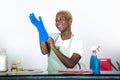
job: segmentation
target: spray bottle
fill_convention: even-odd
[[[97,51],[99,51],[100,46],[98,45],[99,46],[95,46],[91,48],[92,52],[92,54],[90,60],[90,68],[93,72],[93,74],[100,74],[100,63],[97,57]]]

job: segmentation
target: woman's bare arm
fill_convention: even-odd
[[[50,47],[54,52],[59,59],[60,59],[63,64],[69,68],[73,68],[78,62],[81,58],[81,56],[77,53],[73,53],[72,57],[70,58],[69,58],[64,55],[62,54],[64,53],[62,53],[56,48],[54,44],[54,40],[50,37],[48,40],[48,43]]]
[[[50,51],[50,49],[47,42],[40,42],[40,48],[43,55],[48,54]]]

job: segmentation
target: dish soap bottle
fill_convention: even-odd
[[[97,51],[99,51],[100,46],[96,46],[98,47],[92,47],[91,51],[92,49],[92,54],[90,60],[90,68],[93,72],[93,74],[100,74],[100,63],[97,57]]]

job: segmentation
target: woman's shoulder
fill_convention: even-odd
[[[73,44],[77,43],[75,44],[79,44],[83,43],[83,41],[80,36],[81,35],[77,35],[73,34],[73,38],[72,42]]]
[[[59,33],[50,33],[50,35],[48,35],[54,39],[55,39],[61,34]]]
[[[73,39],[76,40],[81,40],[81,39],[80,35],[72,34],[73,35]]]

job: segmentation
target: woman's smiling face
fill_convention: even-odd
[[[56,16],[56,20],[55,21],[56,23],[55,24],[57,28],[60,32],[64,32],[65,31],[69,28],[70,28],[71,24],[70,19],[68,19],[66,15],[63,13],[58,13]]]

